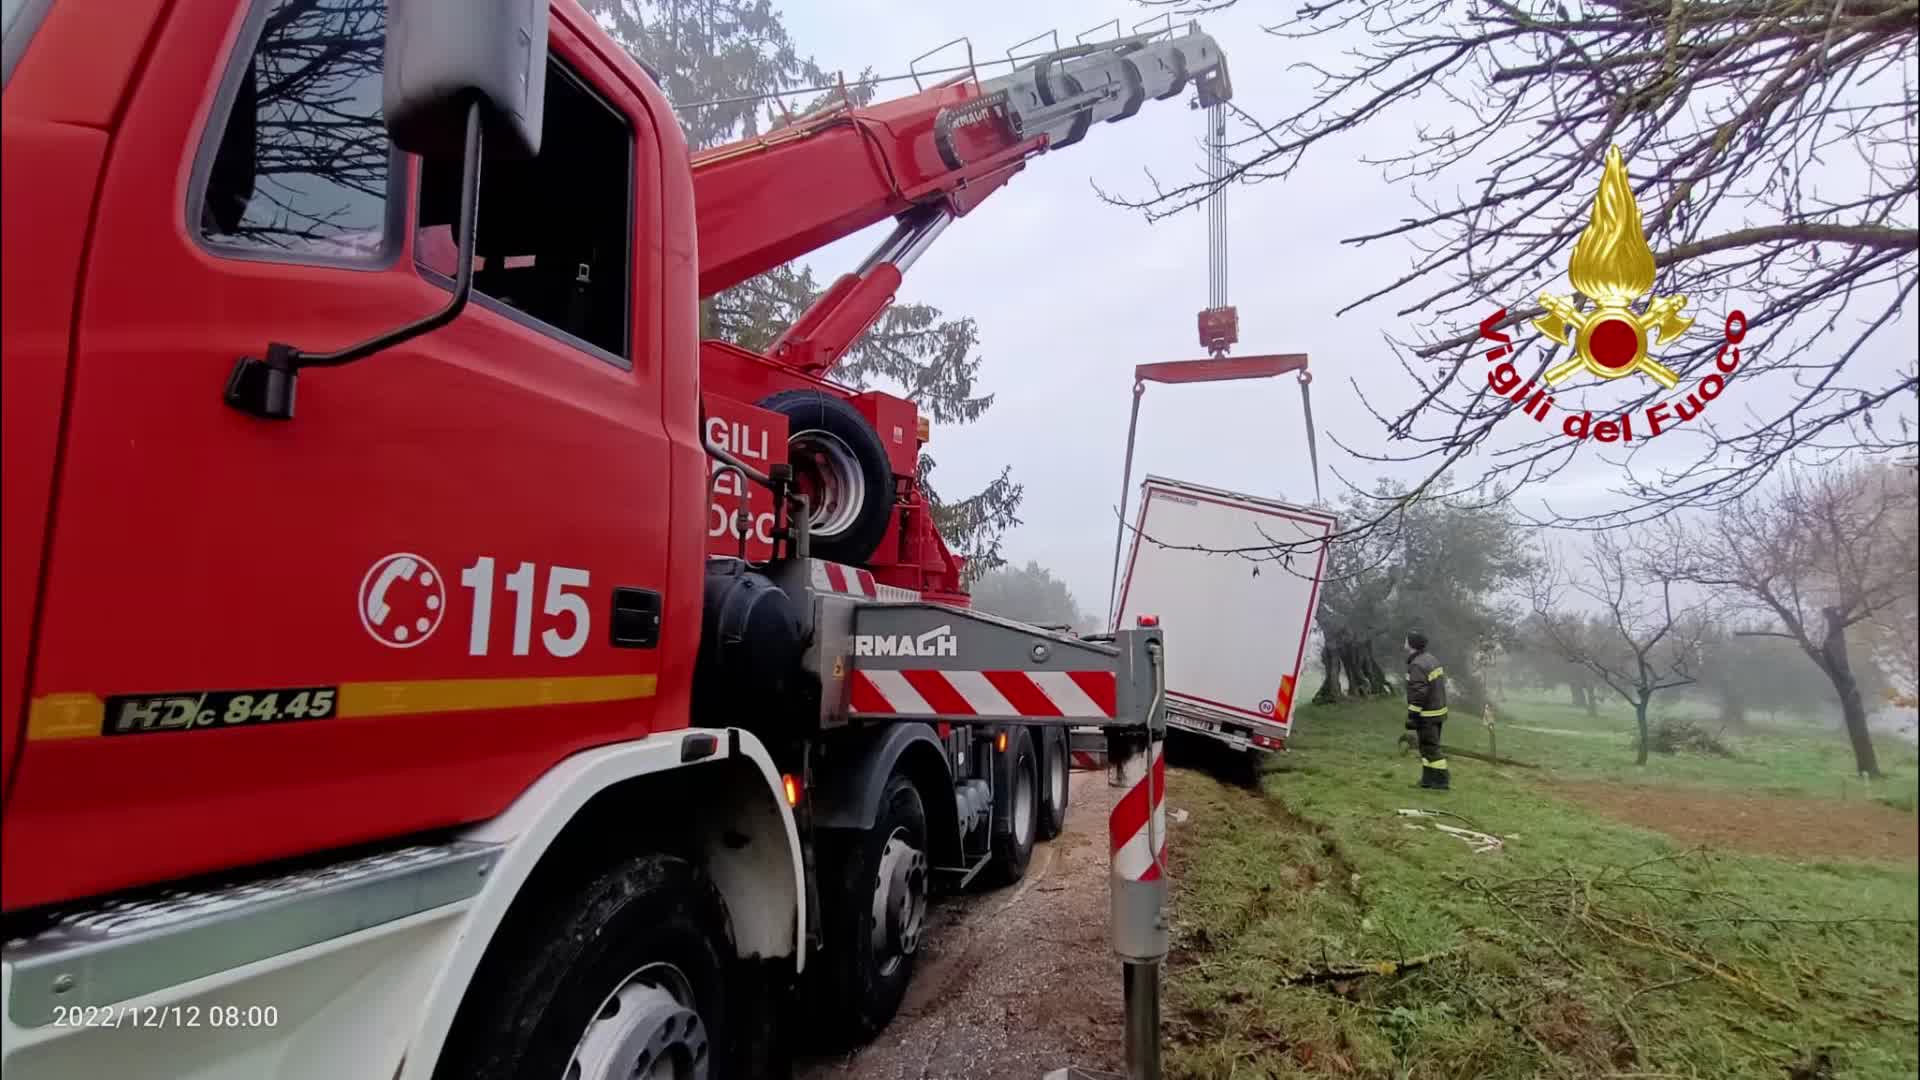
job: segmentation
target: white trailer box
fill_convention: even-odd
[[[1284,749],[1307,641],[1326,564],[1325,543],[1303,543],[1286,563],[1260,552],[1280,543],[1310,541],[1330,535],[1337,525],[1332,515],[1262,498],[1151,476],[1145,480],[1118,606],[1118,627],[1133,627],[1141,616],[1155,616],[1165,632],[1169,723],[1176,728],[1209,736],[1242,750]]]

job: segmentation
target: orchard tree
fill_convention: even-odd
[[[1920,706],[1920,589],[1914,589],[1861,622],[1859,639],[1866,664],[1856,663],[1853,667],[1880,675],[1884,681],[1870,697],[1883,700],[1897,708],[1912,709]],[[1894,533],[1888,544],[1895,550],[1920,551],[1920,514],[1897,517],[1887,526]],[[1903,485],[1911,491],[1916,483],[1916,466],[1913,461],[1881,467],[1889,485]]]
[[[1844,470],[1787,470],[1766,490],[1755,492],[1700,522],[1667,522],[1666,547],[1679,578],[1712,589],[1767,621],[1765,630],[1749,631],[1793,642],[1827,680],[1837,696],[1860,776],[1881,776],[1868,725],[1864,695],[1848,644],[1849,631],[1888,611],[1912,605],[1920,566],[1910,529],[1917,509],[1911,471],[1876,465]]]
[[[698,150],[786,126],[793,117],[842,98],[842,89],[817,90],[844,81],[801,53],[770,0],[584,0],[603,28],[652,72],[675,108],[692,148]],[[899,393],[937,424],[964,424],[978,419],[993,404],[993,395],[976,392],[980,361],[977,326],[971,317],[950,318],[928,304],[895,302],[845,354],[831,374],[835,381],[860,389],[883,387]],[[707,299],[701,307],[702,332],[759,351],[768,347],[825,289],[806,265],[791,262]],[[1016,524],[1023,491],[1006,468],[981,490],[965,497],[942,497],[929,481],[935,462],[923,453],[919,463],[920,479],[941,535],[967,560],[970,578],[1001,564],[1001,536]],[[844,97],[856,104],[869,103],[875,92],[870,70],[845,82]]]
[[[1569,574],[1555,558],[1529,583],[1533,613],[1548,642],[1565,660],[1585,667],[1634,707],[1637,736],[1636,764],[1647,764],[1649,749],[1649,706],[1657,693],[1695,683],[1699,671],[1701,643],[1709,626],[1702,613],[1675,602],[1675,579],[1661,574],[1646,554],[1599,533],[1583,561],[1585,573]]]
[[[1348,697],[1386,696],[1394,692],[1377,652],[1392,636],[1394,615],[1390,603],[1404,569],[1387,533],[1377,533],[1358,538],[1352,543],[1336,545],[1329,550],[1326,574],[1321,589],[1315,622],[1320,632],[1320,656],[1324,679],[1313,701],[1322,705]]]
[[[1839,716],[1839,702],[1828,680],[1814,677],[1798,645],[1767,632],[1771,621],[1759,620],[1743,609],[1745,602],[1735,595],[1732,607],[1737,619],[1717,624],[1703,642],[1701,675],[1695,690],[1719,709],[1722,720],[1730,726],[1743,726],[1757,713],[1771,720],[1784,715],[1803,718]],[[1863,700],[1871,701],[1887,688],[1864,644],[1849,641],[1850,665],[1860,682]]]
[[[1344,670],[1348,687],[1356,696],[1393,693],[1388,673],[1398,674],[1404,659],[1404,636],[1411,628],[1422,628],[1450,673],[1450,702],[1474,712],[1487,699],[1479,659],[1488,648],[1505,645],[1514,618],[1498,599],[1502,593],[1523,580],[1532,566],[1529,544],[1494,496],[1478,502],[1461,499],[1413,498],[1405,488],[1388,481],[1367,497],[1350,496],[1341,516],[1362,516],[1383,503],[1405,503],[1406,510],[1379,528],[1355,535],[1333,546],[1318,615],[1327,678],[1315,701],[1335,700],[1341,693],[1337,672]]]
[[[1600,691],[1603,685],[1589,667],[1566,657],[1563,651],[1553,647],[1542,616],[1530,613],[1522,620],[1510,651],[1511,661],[1517,672],[1531,684],[1547,688],[1567,686],[1573,706],[1584,709],[1588,717],[1597,717]]]
[[[1920,19],[1914,0],[1533,0],[1330,0],[1304,4],[1238,0],[1273,12],[1283,56],[1320,79],[1315,92],[1283,101],[1238,100],[1232,166],[1219,175],[1196,173],[1113,199],[1157,219],[1196,205],[1220,185],[1298,178],[1347,153],[1390,148],[1367,161],[1410,192],[1417,210],[1361,226],[1348,243],[1403,245],[1408,264],[1364,288],[1342,312],[1375,301],[1392,304],[1389,343],[1417,386],[1411,401],[1370,404],[1384,425],[1384,446],[1356,451],[1377,461],[1412,463],[1436,476],[1480,449],[1481,479],[1512,489],[1542,488],[1570,464],[1620,452],[1629,466],[1607,505],[1579,511],[1540,510],[1543,522],[1597,529],[1658,518],[1681,509],[1723,507],[1793,459],[1828,462],[1858,451],[1916,452],[1916,429],[1907,421],[1920,379],[1912,325],[1920,266],[1920,155],[1914,58]],[[1737,307],[1751,316],[1738,375],[1745,407],[1719,409],[1695,425],[1690,446],[1647,439],[1609,448],[1546,429],[1503,427],[1512,405],[1489,388],[1478,323],[1503,306],[1520,375],[1537,377],[1560,357],[1531,326],[1543,293],[1564,293],[1569,252],[1588,219],[1604,152],[1616,145],[1625,155],[1660,295],[1691,297],[1701,324],[1672,343],[1659,342],[1659,359],[1692,385],[1716,363],[1721,313]],[[1639,412],[1668,395],[1650,379],[1559,388],[1562,411]],[[1236,0],[1164,0],[1203,10],[1233,6]]]

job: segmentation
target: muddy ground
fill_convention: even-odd
[[[1067,830],[1056,840],[1036,846],[1026,878],[1015,886],[935,900],[917,971],[898,1016],[872,1043],[851,1054],[799,1062],[797,1080],[1039,1080],[1047,1071],[1070,1065],[1105,1070],[1119,1069],[1122,1000],[1120,966],[1112,954],[1107,931],[1108,914],[1106,820],[1112,797],[1102,772],[1074,772]]]
[[[1552,786],[1553,793],[1621,820],[1662,832],[1686,843],[1789,857],[1913,860],[1920,849],[1920,817],[1870,800],[1843,801],[1679,788],[1656,788],[1597,782],[1580,783],[1561,781]]]

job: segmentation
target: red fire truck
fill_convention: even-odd
[[[1191,88],[1209,102],[1229,93],[1218,49],[1198,30],[1141,34],[1055,52],[994,79],[965,74],[870,108],[840,101],[768,134],[692,156],[657,84],[568,0],[35,0],[5,0],[3,143],[4,598],[0,1023],[8,1077],[759,1077],[781,1069],[775,1018],[794,1002],[844,1038],[867,1036],[889,1021],[911,975],[930,889],[1021,877],[1032,842],[1064,820],[1067,726],[1139,732],[1162,704],[1157,629],[1083,641],[975,614],[915,477],[928,426],[909,401],[833,384],[831,366],[883,310],[919,251],[1037,155]],[[898,227],[860,270],[839,279],[765,355],[699,336],[701,299],[888,218]]]

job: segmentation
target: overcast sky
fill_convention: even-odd
[[[1177,101],[1149,102],[1127,122],[1097,126],[1082,143],[1035,159],[1009,185],[951,228],[907,276],[900,296],[977,319],[983,360],[979,388],[997,396],[993,408],[976,424],[936,427],[931,444],[940,489],[958,496],[976,490],[1008,463],[1027,493],[1006,550],[1011,561],[1037,560],[1063,578],[1089,612],[1105,610],[1133,365],[1199,357],[1194,315],[1207,301],[1205,218],[1197,211],[1157,225],[1098,200],[1090,183],[1134,196],[1147,193],[1146,167],[1165,179],[1187,180],[1201,167],[1202,114]],[[1378,302],[1339,318],[1334,311],[1406,264],[1413,251],[1397,240],[1357,250],[1339,240],[1412,211],[1410,193],[1352,158],[1393,145],[1409,133],[1375,123],[1359,137],[1325,147],[1296,180],[1233,188],[1230,197],[1230,300],[1240,311],[1241,339],[1235,353],[1306,352],[1311,356],[1323,484],[1330,499],[1341,490],[1330,468],[1364,479],[1372,474],[1334,448],[1326,433],[1378,450],[1380,431],[1347,380],[1359,379],[1379,407],[1406,404],[1415,393],[1380,338],[1395,327],[1392,302]],[[1143,406],[1132,494],[1145,472],[1304,503],[1314,495],[1298,388],[1291,377],[1265,382],[1149,387]],[[975,0],[962,4],[901,4],[884,0],[787,0],[781,5],[797,46],[829,69],[904,73],[911,57],[965,34],[981,60],[1048,28],[1072,36],[1116,16],[1129,26],[1151,12],[1109,0]],[[1292,6],[1245,0],[1203,21],[1228,58],[1238,104],[1266,117],[1302,99],[1313,84],[1306,74],[1287,70],[1304,48],[1261,32]],[[1588,502],[1618,478],[1617,468],[1591,456],[1553,481],[1556,501]],[[829,247],[807,260],[825,281],[855,264],[885,231],[884,227]],[[911,92],[911,82],[883,86],[882,97]],[[932,62],[954,62],[965,55],[955,49]]]

